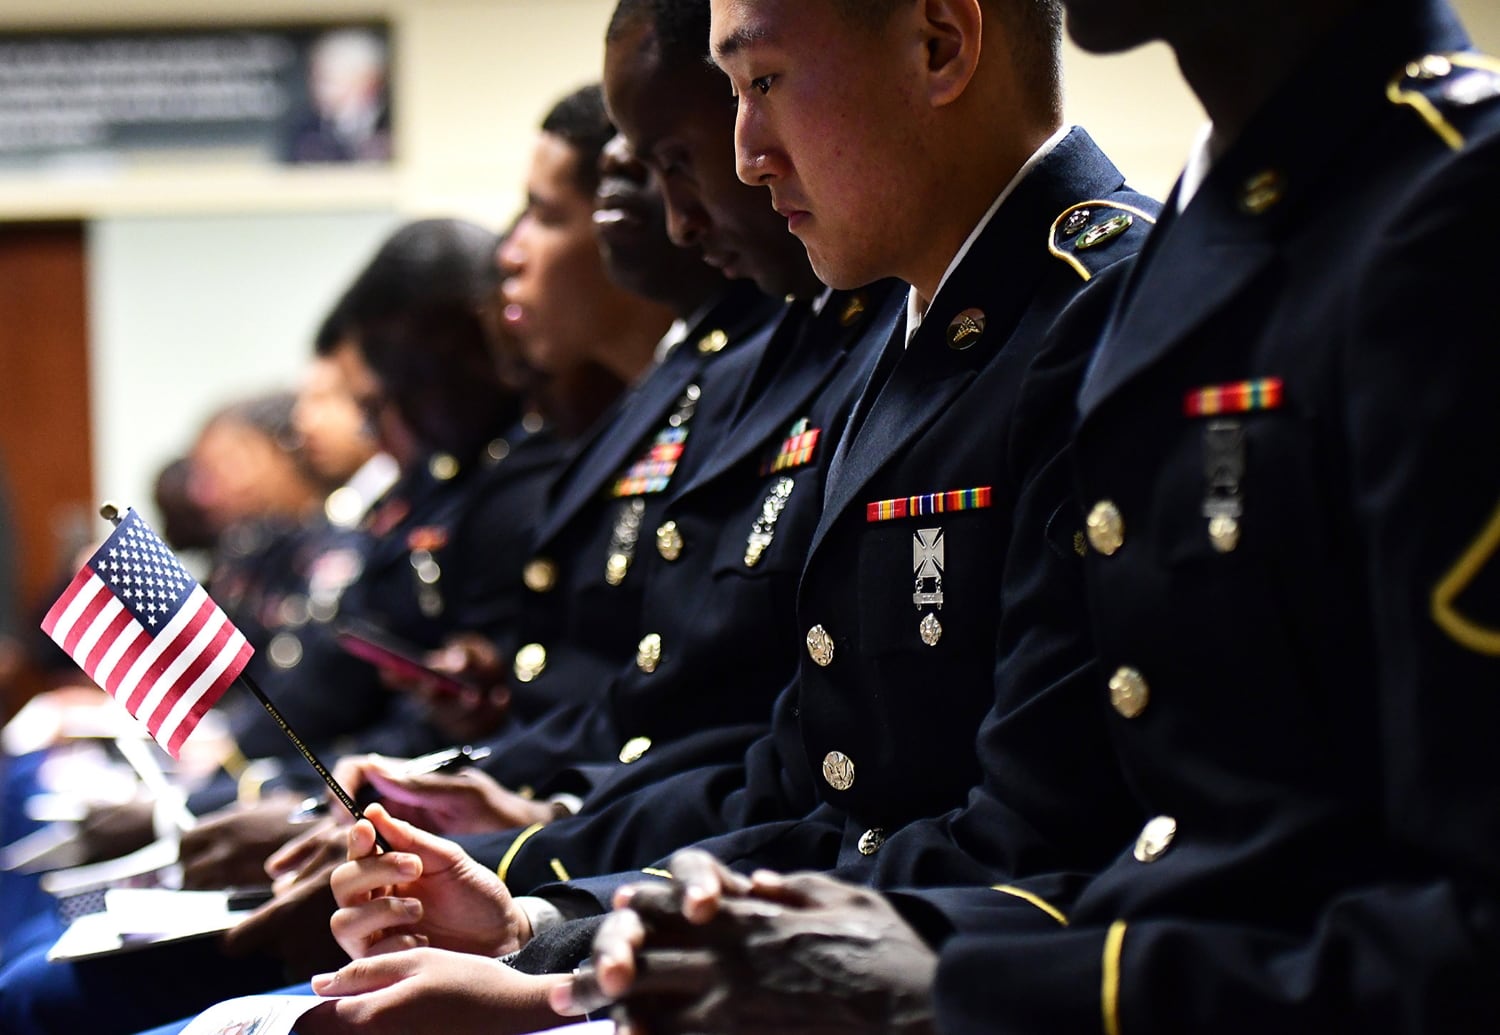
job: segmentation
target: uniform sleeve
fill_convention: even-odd
[[[1500,724],[1500,454],[1500,407],[1494,402],[1500,367],[1494,327],[1495,262],[1475,241],[1474,214],[1483,210],[1500,173],[1500,142],[1492,140],[1447,163],[1385,221],[1390,228],[1363,266],[1343,345],[1344,424],[1324,430],[1343,437],[1362,578],[1347,596],[1354,621],[1366,623],[1376,657],[1368,693],[1378,766],[1384,857],[1371,862],[1379,878],[1351,883],[1325,904],[1300,938],[1247,925],[1153,916],[1030,936],[985,935],[958,939],[945,952],[937,988],[942,1026],[949,1033],[1076,1031],[1118,1033],[1351,1031],[1405,1033],[1495,1030],[1494,975],[1500,971],[1500,777],[1493,741]]]

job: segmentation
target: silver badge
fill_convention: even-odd
[[[1241,482],[1245,471],[1245,432],[1240,422],[1231,420],[1214,420],[1206,426],[1204,436],[1204,463],[1206,491],[1202,512],[1208,523],[1208,535],[1213,548],[1220,553],[1231,553],[1237,548],[1240,536],[1240,519],[1243,513]]]
[[[791,496],[796,483],[789,477],[782,477],[777,481],[764,501],[747,540],[744,562],[748,568],[757,567],[773,540],[776,525]]]
[[[646,504],[643,498],[635,497],[627,501],[621,508],[611,534],[610,550],[606,565],[605,578],[610,587],[622,585],[633,561]]]
[[[430,551],[425,549],[416,549],[411,552],[410,563],[414,572],[416,592],[420,611],[426,618],[436,618],[443,613],[443,600],[438,587],[441,577],[441,569]]]
[[[945,543],[942,528],[916,529],[913,534],[914,605],[920,610],[931,608],[941,609],[944,603],[943,578],[945,563]],[[930,610],[919,623],[919,633],[925,645],[936,646],[942,634],[941,624]]]

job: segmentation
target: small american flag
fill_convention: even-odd
[[[99,685],[123,704],[175,758],[188,735],[244,668],[254,651],[244,637],[174,556],[171,550],[131,509],[46,615],[41,628]]]

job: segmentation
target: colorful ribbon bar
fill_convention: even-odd
[[[821,429],[813,429],[787,438],[782,444],[773,461],[762,470],[762,475],[768,475],[808,464],[812,460],[821,433]]]
[[[1263,378],[1221,385],[1209,386],[1188,392],[1185,397],[1185,414],[1190,417],[1214,416],[1277,409],[1282,405],[1283,383],[1281,378]]]
[[[610,494],[614,498],[623,498],[660,493],[667,488],[683,451],[687,434],[686,427],[664,429],[657,437],[645,456],[632,465],[614,484]]]
[[[867,503],[867,522],[871,523],[911,517],[918,517],[936,514],[990,508],[992,496],[992,487],[981,487]]]

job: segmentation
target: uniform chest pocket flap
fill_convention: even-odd
[[[1172,439],[1151,501],[1156,550],[1165,564],[1222,563],[1252,558],[1259,562],[1305,556],[1301,550],[1318,548],[1311,540],[1320,534],[1311,516],[1323,512],[1309,504],[1323,491],[1316,477],[1313,418],[1287,408],[1266,411],[1183,419]]]

